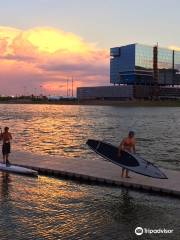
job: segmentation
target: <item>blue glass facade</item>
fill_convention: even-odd
[[[111,57],[110,62],[110,82],[114,84],[145,84],[149,85],[153,84],[154,76],[154,71],[153,67],[154,59],[153,52],[153,48],[154,47],[140,44],[133,44],[129,45],[120,47],[112,48],[110,53]],[[158,83],[161,85],[165,85],[180,84],[180,51],[175,51],[168,49],[162,48],[158,48],[157,64],[158,68]]]

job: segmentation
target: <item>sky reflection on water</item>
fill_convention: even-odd
[[[150,107],[146,108],[140,107],[127,107],[95,106],[37,105],[12,105],[0,104],[0,121],[2,127],[9,125],[14,137],[13,148],[22,151],[35,152],[41,154],[47,154],[81,158],[94,160],[100,158],[88,149],[85,143],[88,138],[94,138],[108,141],[118,146],[120,140],[127,135],[127,132],[132,129],[136,132],[137,144],[137,152],[147,160],[155,162],[163,167],[180,170],[180,135],[178,129],[180,129],[180,112],[179,108],[155,107]]]
[[[176,199],[166,197],[166,198],[130,191],[123,189],[81,184],[74,182],[45,177],[33,178],[12,175],[5,173],[0,173],[0,230],[0,239],[3,240],[20,240],[24,239],[29,240],[39,240],[43,239],[47,240],[66,239],[100,239],[115,240],[136,239],[134,233],[135,227],[140,226],[150,228],[166,228],[175,230],[174,234],[166,237],[162,235],[157,239],[177,239],[179,232],[178,232],[180,208],[180,202]],[[140,239],[148,239],[146,236]]]

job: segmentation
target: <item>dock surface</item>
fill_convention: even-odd
[[[67,177],[82,180],[93,182],[101,183],[107,185],[114,185],[121,186],[138,190],[142,190],[175,196],[180,198],[180,171],[176,171],[164,169],[160,169],[167,175],[168,179],[156,179],[148,177],[131,172],[130,173],[131,178],[121,178],[121,168],[113,163],[99,159],[100,160],[91,160],[75,158],[66,158],[54,156],[44,155],[40,155],[24,152],[15,152],[11,154],[12,163],[20,166],[32,168],[42,174],[51,176],[62,177]]]

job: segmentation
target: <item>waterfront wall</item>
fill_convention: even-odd
[[[172,99],[170,98],[179,99],[180,97],[180,88],[178,87],[164,86],[132,85],[122,85],[118,86],[109,86],[89,87],[81,87],[77,89],[77,97],[79,100],[94,99],[116,100],[120,100],[145,99],[151,99],[154,97],[152,96],[157,96],[159,98]]]

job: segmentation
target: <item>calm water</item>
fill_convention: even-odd
[[[159,165],[168,168],[180,170],[180,108],[145,108],[141,107],[127,108],[106,106],[71,106],[49,105],[0,105],[0,122],[2,127],[6,126],[10,126],[14,139],[13,147],[15,149],[45,154],[77,157],[94,160],[99,157],[88,149],[85,143],[88,138],[102,139],[117,145],[122,138],[127,135],[127,132],[132,129],[136,132],[137,142],[137,152],[147,160],[155,162]]]
[[[0,173],[0,240],[61,240],[99,239],[106,240],[167,239],[178,239],[180,233],[179,229],[180,203],[178,199],[157,196],[129,191],[117,188],[79,184],[75,182],[43,177],[37,179]],[[180,156],[180,108],[127,108],[92,106],[70,106],[26,105],[0,105],[0,122],[2,127],[9,125],[14,136],[13,149],[45,154],[71,156],[95,161],[97,156],[88,149],[85,144],[87,138],[103,139],[117,145],[120,139],[125,136],[131,128],[136,132],[138,152],[147,159],[155,162],[163,167],[180,170],[179,160]],[[160,228],[174,229],[174,235],[145,235],[137,238],[134,233],[134,229],[138,226],[155,229]]]
[[[164,239],[178,239],[180,232],[178,229],[179,225],[180,205],[179,200],[155,196],[146,194],[123,190],[116,188],[78,184],[74,182],[44,177],[37,179],[5,174],[0,173],[1,188],[0,189],[0,240],[58,240],[94,239],[109,240]],[[144,235],[144,237],[136,238],[133,230],[138,226],[155,229],[160,228],[174,229],[174,234],[166,235],[158,235],[151,236]]]

